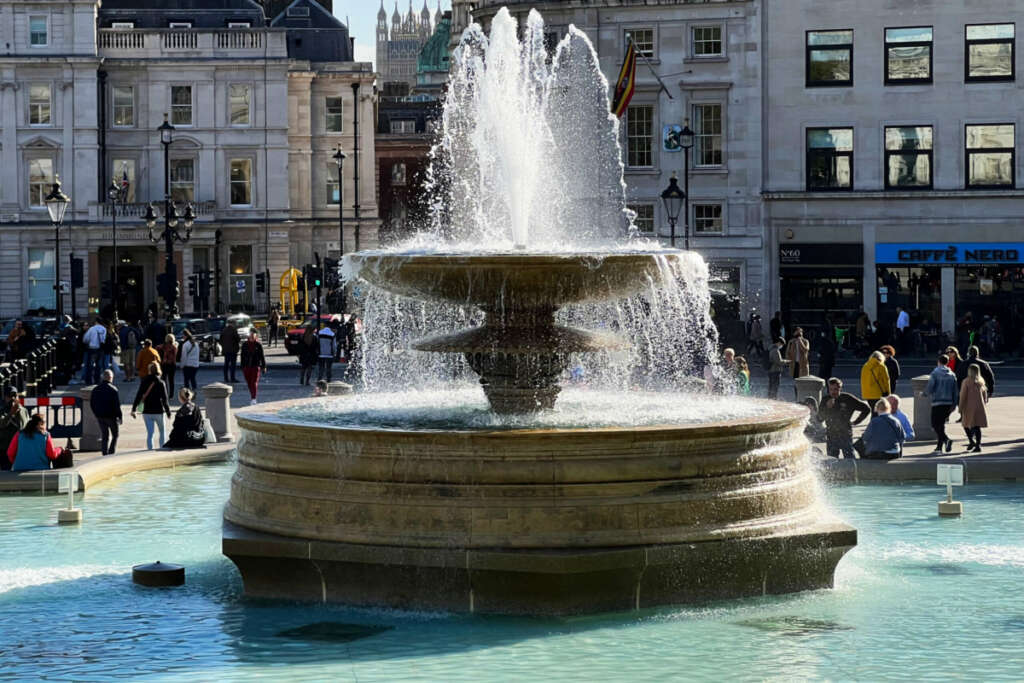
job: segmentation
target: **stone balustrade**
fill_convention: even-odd
[[[99,30],[98,41],[99,56],[105,58],[150,59],[189,56],[204,58],[226,58],[259,56],[276,57],[287,57],[286,35],[283,30],[255,28],[220,29],[214,30],[190,29],[120,29],[108,28]]]

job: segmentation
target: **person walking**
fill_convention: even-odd
[[[828,378],[832,376],[835,363],[836,351],[836,343],[833,335],[827,331],[822,331],[815,345],[818,353],[819,363],[819,371],[818,376],[822,378]]]
[[[910,328],[910,317],[908,311],[897,305],[896,335],[897,339],[897,344],[902,351],[906,351]]]
[[[968,452],[981,453],[982,428],[988,428],[986,406],[989,396],[985,381],[978,365],[970,365],[967,372],[967,376],[961,385],[958,405],[962,420],[962,425],[968,439]]]
[[[818,409],[818,419],[826,425],[826,452],[829,457],[837,458],[841,454],[848,458],[854,458],[852,426],[859,424],[871,416],[871,407],[851,394],[842,391],[843,384],[840,379],[833,377],[828,380],[828,394],[822,401]],[[852,422],[850,421],[855,412],[860,416]]]
[[[904,430],[898,419],[891,415],[889,401],[880,398],[875,404],[874,410],[875,414],[869,423],[862,436],[866,459],[892,460],[901,457],[906,435]]]
[[[781,317],[781,311],[776,311],[773,317],[770,321],[770,332],[771,338],[785,338],[784,327]]]
[[[152,346],[152,342],[148,339],[144,339],[141,347],[135,361],[135,365],[137,374],[140,378],[146,377],[149,373],[150,366],[155,363],[159,366],[160,360],[160,355]]]
[[[26,425],[9,444],[5,450],[13,472],[50,469],[50,463],[54,462],[64,453],[64,449],[54,446],[51,435],[47,432],[44,418],[41,414],[37,413],[31,416]]]
[[[889,373],[886,368],[884,355],[879,351],[874,351],[862,367],[860,381],[862,398],[871,405],[877,400],[891,393]]]
[[[964,360],[956,346],[948,346],[943,353],[949,358],[948,368],[955,373],[957,372],[957,368]]]
[[[237,383],[236,373],[237,371],[237,357],[241,341],[241,339],[235,324],[229,320],[227,324],[220,334],[220,343],[224,357],[223,367],[224,383]]]
[[[954,371],[957,376],[958,384],[962,384],[968,376],[970,367],[978,367],[980,375],[985,383],[988,397],[991,397],[994,393],[994,374],[990,364],[980,358],[980,349],[977,345],[969,347],[967,354],[967,358],[962,360],[957,366]]]
[[[780,383],[782,373],[786,367],[790,365],[791,361],[782,358],[781,350],[785,344],[784,340],[780,338],[775,338],[769,351],[768,386],[768,393],[767,395],[769,399],[777,399]]]
[[[102,347],[102,355],[101,370],[115,369],[118,361],[120,353],[119,339],[114,323],[108,323],[106,327],[106,335]]]
[[[126,323],[121,326],[119,331],[121,355],[121,365],[125,381],[134,381],[136,374],[136,369],[135,367],[140,336],[138,329],[132,324]]]
[[[895,393],[897,389],[897,381],[900,377],[901,373],[900,365],[896,359],[896,349],[890,345],[884,345],[878,350],[883,354],[884,362],[889,378],[890,393]]]
[[[83,340],[85,348],[85,355],[81,379],[84,384],[93,384],[99,382],[99,376],[103,345],[106,339],[107,332],[106,328],[98,317],[94,323],[85,333]]]
[[[183,379],[183,387],[191,389],[193,393],[197,390],[196,378],[200,362],[200,352],[199,345],[195,340],[190,330],[186,329],[183,334],[183,341],[180,346],[179,355],[182,367]]]
[[[762,359],[765,352],[763,339],[764,335],[760,315],[752,313],[748,325],[748,340],[746,348],[746,352],[749,356],[753,351],[757,353],[756,359]]]
[[[4,401],[0,417],[0,449],[6,450],[18,433],[28,424],[29,414],[19,401],[17,388],[12,385],[7,385],[4,390]],[[11,469],[11,461],[4,457],[0,457],[0,471]]]
[[[173,334],[167,334],[160,348],[161,364],[161,372],[168,391],[168,396],[174,396],[175,375],[176,373],[178,354],[178,345]]]
[[[332,368],[337,349],[335,332],[328,326],[326,326],[318,332],[318,380],[325,379],[330,382],[332,378]]]
[[[939,356],[936,367],[930,374],[925,393],[931,398],[931,425],[936,434],[936,446],[931,455],[940,455],[944,449],[948,454],[952,449],[952,440],[948,438],[945,429],[946,422],[958,403],[958,388],[955,374],[948,368],[950,358],[944,354]]]
[[[304,331],[299,346],[300,376],[299,381],[300,385],[308,386],[311,380],[313,369],[317,364],[319,349],[319,345],[316,328],[311,325]]]
[[[100,383],[92,390],[90,398],[90,407],[99,424],[101,435],[101,455],[115,455],[119,432],[119,427],[122,422],[123,417],[119,392],[113,384],[114,373],[111,369],[103,370]]]
[[[809,369],[811,348],[809,341],[804,337],[802,328],[798,327],[794,331],[794,335],[787,346],[786,359],[792,362],[790,366],[792,373],[793,380],[810,375]],[[797,388],[794,384],[794,396],[798,394]]]
[[[267,368],[263,346],[259,340],[255,329],[250,329],[249,338],[241,345],[241,363],[242,371],[250,393],[252,406],[257,403],[258,385],[261,375],[265,374]]]
[[[268,344],[271,348],[277,346],[278,338],[278,332],[280,321],[280,316],[277,308],[275,306],[268,317],[268,327],[269,333]]]
[[[166,440],[166,434],[165,415],[168,419],[171,415],[165,383],[161,379],[159,363],[153,361],[148,368],[147,374],[142,380],[132,405],[131,414],[133,420],[137,415],[137,409],[141,404],[143,417],[147,433],[147,449],[154,450],[154,432],[159,429],[159,442],[156,447],[161,447]]]

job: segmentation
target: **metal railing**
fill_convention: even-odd
[[[10,362],[0,367],[0,387],[13,384],[22,396],[34,398],[48,396],[56,386],[57,362],[57,341],[51,338],[43,342],[23,358]]]

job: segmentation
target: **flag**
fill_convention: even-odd
[[[621,118],[633,96],[635,88],[636,66],[637,56],[635,46],[630,39],[627,49],[623,65],[620,72],[611,106],[612,113]]]
[[[126,191],[129,186],[129,179],[126,165],[122,165],[122,175],[121,184],[122,190]]]

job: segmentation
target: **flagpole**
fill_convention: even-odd
[[[642,50],[636,48],[635,52],[643,61],[648,67],[658,82],[661,88],[666,94],[670,100],[674,99],[670,92]],[[629,43],[634,43],[631,36],[627,38]]]

